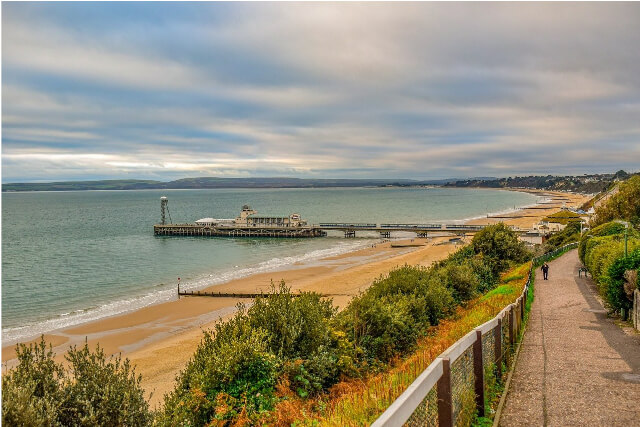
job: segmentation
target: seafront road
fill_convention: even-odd
[[[640,426],[640,335],[632,332],[626,333],[606,316],[606,311],[596,297],[595,285],[592,280],[578,277],[579,261],[576,249],[549,263],[549,280],[543,281],[541,271],[536,271],[535,296],[527,328],[499,424],[505,426]]]

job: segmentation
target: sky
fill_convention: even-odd
[[[97,179],[172,179],[201,176],[239,177],[282,176],[309,178],[431,178],[595,173],[640,170],[640,3],[97,3],[69,2],[36,3],[2,2],[2,181],[13,182]]]

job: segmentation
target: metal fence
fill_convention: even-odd
[[[450,347],[433,361],[407,389],[372,425],[372,427],[411,426],[432,426],[449,427],[468,424],[475,411],[481,416],[485,416],[485,393],[486,389],[484,375],[492,365],[500,373],[503,364],[509,367],[513,362],[514,345],[523,323],[526,303],[535,266],[565,251],[577,247],[577,243],[571,243],[539,257],[533,258],[527,281],[522,293],[515,302],[504,308],[496,317],[474,329]]]

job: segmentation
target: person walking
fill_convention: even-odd
[[[541,269],[543,273],[543,278],[544,280],[548,280],[548,276],[549,266],[546,262],[542,265]]]

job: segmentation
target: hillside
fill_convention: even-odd
[[[627,179],[630,175],[626,172],[621,170],[613,174],[597,174],[573,176],[555,176],[551,175],[543,176],[534,176],[512,177],[489,180],[479,179],[460,180],[446,184],[444,186],[459,187],[500,188],[532,188],[557,191],[568,191],[591,194],[603,192],[610,188],[612,184],[618,181]]]
[[[2,191],[6,192],[19,191],[67,191],[90,190],[127,190],[150,189],[202,189],[225,188],[308,188],[386,186],[404,186],[439,185],[448,183],[454,179],[442,180],[377,179],[309,179],[278,177],[236,178],[201,177],[185,178],[167,182],[148,180],[110,180],[88,181],[70,181],[43,183],[7,183],[2,185]]]

